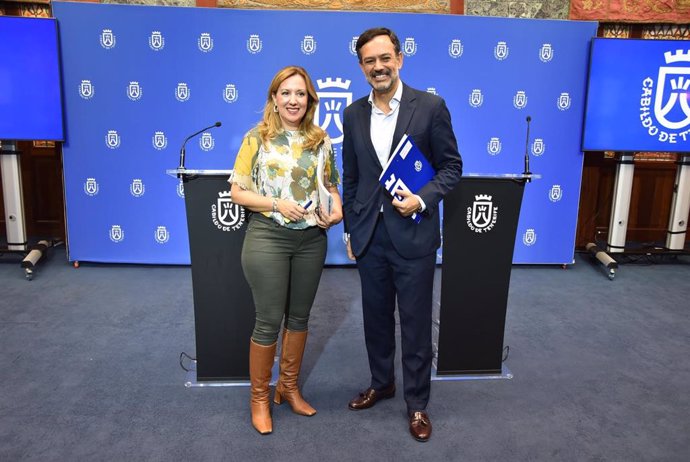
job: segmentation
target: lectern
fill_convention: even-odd
[[[517,226],[525,184],[539,175],[508,175],[464,176],[457,187],[444,198],[443,231],[443,257],[439,336],[438,341],[437,376],[458,375],[500,374],[502,370],[502,357],[507,300]]]
[[[241,254],[248,218],[244,208],[232,202],[228,180],[231,170],[197,170],[177,169],[167,170],[169,174],[177,176],[183,181],[190,249],[194,307],[196,354],[196,376],[198,382],[216,382],[247,381],[249,376],[248,365],[249,342],[254,322],[254,308],[252,295],[241,268]]]

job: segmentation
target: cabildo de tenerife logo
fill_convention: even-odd
[[[657,139],[661,142],[672,144],[678,143],[678,137],[687,142],[690,136],[690,49],[685,51],[679,49],[674,52],[668,51],[664,53],[665,66],[660,66],[656,81],[650,77],[646,77],[642,82],[640,102],[640,119],[642,127],[646,130],[649,136]],[[653,113],[651,112],[652,100],[653,102]]]
[[[223,94],[223,98],[225,102],[230,103],[230,104],[236,102],[238,99],[238,91],[235,85],[230,83],[225,86]]]
[[[214,149],[215,141],[210,132],[203,132],[199,140],[199,144],[200,148],[204,151],[210,151]]]
[[[190,90],[186,82],[179,82],[176,88],[175,95],[176,99],[181,102],[185,102],[189,100],[190,98]]]
[[[300,44],[300,48],[303,54],[307,55],[311,55],[315,53],[317,45],[316,41],[312,35],[305,35],[303,39]]]
[[[527,246],[531,246],[535,244],[537,239],[536,231],[532,228],[528,228],[522,237],[523,244]]]
[[[91,81],[92,80],[81,80],[79,87],[79,93],[80,97],[87,100],[92,98],[95,94],[95,89]]]
[[[149,45],[151,49],[155,51],[159,51],[163,49],[165,45],[165,39],[160,31],[152,31],[149,37]]]
[[[495,59],[500,60],[498,61],[504,60],[508,57],[509,53],[509,49],[507,45],[507,42],[503,41],[500,41],[496,43],[498,44],[494,47],[494,55]]]
[[[476,108],[480,107],[483,103],[483,95],[481,91],[481,89],[473,89],[469,96],[469,103],[471,107]]]
[[[159,226],[156,228],[155,235],[155,241],[160,244],[164,244],[167,243],[170,237],[170,234],[165,226]]]
[[[352,103],[352,93],[349,89],[351,81],[340,78],[317,79],[317,94],[320,101],[315,112],[315,120],[318,125],[329,134],[333,144],[342,143],[343,139],[342,110]],[[323,114],[323,119],[321,116],[321,105],[324,109]]]
[[[417,50],[417,45],[415,40],[414,37],[407,37],[404,42],[403,45],[402,50],[403,54],[407,57],[413,56],[416,54]]]
[[[553,202],[557,202],[561,200],[562,198],[562,192],[561,185],[554,184],[550,190],[549,193],[549,199]]]
[[[235,231],[241,228],[245,220],[245,212],[244,208],[232,202],[231,191],[220,191],[216,202],[211,207],[211,215],[212,221],[216,228],[224,232]]]
[[[138,81],[133,81],[128,84],[127,90],[127,95],[130,100],[134,101],[138,101],[142,96],[143,91]]]
[[[359,36],[353,36],[349,43],[349,52],[354,56],[358,55],[357,54],[356,50],[356,46]]]
[[[116,149],[120,146],[121,142],[121,138],[116,130],[108,130],[108,131],[105,137],[106,146],[111,149]]]
[[[152,141],[153,147],[157,150],[162,150],[166,148],[168,143],[167,137],[163,131],[156,131],[153,136]]]
[[[262,51],[262,42],[258,34],[251,34],[247,42],[247,50],[252,54],[256,54]]]
[[[426,92],[430,94],[437,95],[439,94],[436,89],[435,87],[428,87],[426,90]]]
[[[130,191],[131,195],[138,198],[143,196],[145,192],[145,185],[144,185],[142,180],[140,179],[133,179],[131,184],[130,185]]]
[[[105,49],[111,49],[115,47],[116,43],[116,38],[114,34],[111,29],[103,29],[100,36],[100,42],[101,46]]]
[[[210,33],[201,33],[197,41],[197,43],[199,50],[205,53],[212,51],[214,44],[213,40]]]
[[[185,197],[184,190],[184,184],[182,180],[181,179],[176,188],[176,192],[178,196],[178,197],[183,198]]]
[[[94,196],[98,194],[99,190],[99,186],[95,178],[87,178],[85,183],[84,184],[84,192],[89,196]]]
[[[450,57],[456,59],[462,56],[464,49],[463,45],[460,39],[453,39],[450,43],[448,48],[448,52]]]
[[[546,63],[551,61],[553,58],[553,54],[554,54],[553,50],[552,45],[548,43],[544,43],[540,49],[539,52],[539,58],[542,62]]]
[[[501,152],[502,146],[500,139],[497,137],[492,137],[487,144],[487,151],[490,155],[494,156],[499,154]]]
[[[546,147],[544,142],[543,139],[539,138],[535,138],[531,146],[531,151],[534,156],[540,156],[544,154]]]
[[[557,106],[559,110],[564,111],[568,110],[570,108],[571,104],[571,98],[569,94],[570,93],[564,92],[559,95],[559,97],[557,100]]]
[[[469,229],[477,233],[485,233],[491,231],[494,227],[497,220],[498,211],[498,207],[493,204],[492,200],[492,196],[480,194],[481,195],[475,195],[475,200],[472,205],[473,206],[467,208],[467,216],[466,218]]]
[[[514,96],[513,100],[513,104],[516,109],[524,109],[527,105],[527,96],[525,91],[520,90],[519,89]]]
[[[110,229],[109,234],[110,240],[116,243],[122,242],[125,236],[124,231],[120,225],[112,225]]]

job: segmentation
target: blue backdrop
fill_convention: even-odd
[[[353,46],[358,34],[369,27],[385,26],[395,30],[403,43],[405,57],[401,77],[406,83],[444,97],[450,109],[466,173],[522,173],[526,139],[526,115],[532,118],[529,146],[532,171],[543,176],[527,186],[516,240],[515,263],[572,263],[582,167],[581,138],[589,45],[598,25],[592,22],[508,19],[441,15],[246,10],[154,7],[53,2],[53,12],[59,20],[66,119],[66,141],[63,147],[69,259],[104,262],[189,264],[189,253],[183,195],[179,181],[164,172],[177,166],[181,141],[188,135],[219,120],[224,124],[187,143],[186,167],[190,169],[231,169],[243,134],[260,119],[269,81],[279,68],[292,64],[305,66],[316,83],[321,100],[317,120],[330,134],[340,155],[342,111],[347,105],[371,90],[359,68]],[[341,239],[342,227],[331,229],[327,264],[349,263]]]

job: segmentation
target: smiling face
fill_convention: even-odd
[[[304,78],[300,74],[295,74],[282,82],[275,93],[272,96],[274,102],[277,107],[283,128],[287,130],[298,130],[301,122],[306,112],[308,105],[308,94]]]
[[[396,53],[394,45],[390,38],[386,35],[378,35],[369,41],[360,48],[360,53],[361,59],[360,66],[367,80],[372,87],[375,93],[383,95],[396,92],[399,80],[399,71],[402,67],[403,61],[402,53]]]

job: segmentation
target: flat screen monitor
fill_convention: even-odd
[[[595,38],[592,42],[582,149],[586,151],[605,151],[690,152],[690,41]]]
[[[0,16],[0,140],[53,140],[60,141],[64,139],[58,47],[57,23],[55,19]]]

